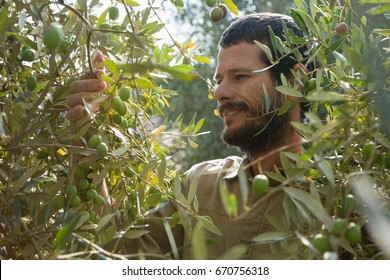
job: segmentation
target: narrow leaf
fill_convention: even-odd
[[[267,45],[260,43],[262,42],[256,41],[255,40],[255,44],[261,48],[261,49],[266,55],[268,59],[271,63],[274,61],[271,50],[270,49]]]
[[[333,171],[333,169],[331,165],[328,161],[323,158],[321,158],[317,155],[314,155],[315,161],[316,161],[318,166],[324,174],[328,180],[333,186],[335,182],[335,177]]]
[[[291,87],[287,86],[279,86],[275,87],[276,90],[285,95],[296,97],[303,97],[302,93],[295,89]]]
[[[238,14],[238,10],[236,6],[232,0],[224,0],[224,2],[230,11],[234,13],[237,17]]]
[[[153,160],[146,164],[146,165],[143,169],[141,173],[140,172],[140,177],[141,177],[145,179],[146,179],[150,171],[157,165],[157,161],[155,160]]]
[[[193,231],[192,236],[191,242],[192,246],[191,247],[192,255],[193,259],[200,260],[206,260],[207,258],[207,250],[205,240],[205,235],[202,227],[198,224],[196,224]]]
[[[320,90],[318,91],[314,91],[309,93],[306,98],[307,98],[308,101],[323,102],[332,102],[345,101],[345,96],[338,94],[340,93],[334,92],[328,92]]]
[[[358,1],[362,4],[382,4],[380,3],[387,4],[388,2],[388,0],[360,0]]]
[[[137,78],[136,77],[135,82],[136,87],[143,89],[149,88],[153,88],[154,87],[153,83],[149,80],[145,78]]]
[[[209,63],[212,61],[208,58],[203,56],[195,55],[192,57],[199,62],[204,63]]]
[[[304,11],[306,10],[306,3],[302,0],[294,0],[294,2],[298,9],[300,9]]]
[[[131,0],[125,0],[126,5],[135,7],[136,6],[140,6],[140,5],[137,1]]]
[[[286,153],[282,152],[280,154],[280,158],[281,164],[283,168],[283,170],[288,170],[294,168],[294,165],[293,165],[285,154]]]
[[[160,159],[160,163],[157,169],[157,173],[159,184],[159,185],[162,189],[164,187],[164,183],[165,173],[167,168],[167,164],[165,155],[163,154],[162,153],[159,157]]]
[[[111,220],[115,215],[116,214],[108,214],[101,218],[101,219],[98,224],[98,227],[96,229],[96,233],[99,233]]]
[[[211,232],[218,235],[222,235],[221,231],[214,225],[210,217],[206,216],[197,216],[196,218],[201,225],[206,229]]]
[[[107,69],[109,71],[116,76],[120,76],[120,73],[116,64],[110,59],[106,58],[104,61],[104,65]]]
[[[296,10],[292,9],[290,11],[290,15],[293,19],[296,24],[297,24],[298,28],[307,34],[309,33],[309,31],[304,21],[301,16]],[[299,0],[299,1],[303,2],[300,0]]]
[[[181,223],[188,238],[191,238],[191,228],[192,228],[191,224],[190,219],[184,208],[180,207],[179,206],[178,211],[180,222]]]
[[[98,19],[97,23],[96,24],[97,27],[99,27],[102,23],[106,21],[106,17],[108,12],[108,8],[105,10],[104,10]],[[84,8],[87,9],[87,7]]]
[[[261,96],[262,98],[262,104],[266,104],[264,105],[265,109],[265,111],[267,114],[270,110],[271,106],[271,99],[268,93],[268,91],[266,87],[265,83],[263,83],[263,95]],[[264,107],[263,109],[262,107],[262,113],[263,111]]]
[[[257,235],[256,237],[254,237],[252,241],[259,244],[263,244],[279,242],[284,240],[292,236],[293,235],[292,233],[284,232],[268,232]]]
[[[390,37],[390,29],[383,29],[375,28],[377,29],[373,29],[373,32],[377,33],[381,35]]]
[[[273,180],[274,180],[281,183],[285,181],[286,179],[287,181],[287,178],[283,176],[283,175],[279,173],[266,171],[265,174],[270,178]]]
[[[342,63],[347,64],[348,62],[346,58],[340,53],[336,51],[334,51],[332,52],[335,57],[336,58],[342,62]]]
[[[233,247],[224,252],[221,256],[218,257],[219,260],[233,260],[242,259],[243,255],[244,256],[248,249],[247,248],[245,245],[237,245]]]
[[[126,153],[130,148],[129,146],[125,147],[121,147],[113,151],[112,154],[117,157],[119,157]]]
[[[124,235],[123,233],[123,237],[130,239],[136,239],[144,235],[149,233],[151,231],[146,230],[142,230],[140,229],[138,230],[133,230],[127,231]]]
[[[243,170],[243,169],[240,168],[238,172],[239,183],[243,205],[246,206],[247,204],[249,189],[248,185],[248,181]]]
[[[288,111],[292,106],[293,104],[290,100],[286,100],[281,107],[277,110],[277,114],[278,116],[282,115]]]
[[[234,196],[230,196],[226,186],[222,180],[219,186],[219,190],[223,206],[228,216],[236,216],[234,215],[238,212],[237,207],[237,203],[236,203],[234,194],[231,194]]]
[[[310,194],[303,190],[291,187],[285,187],[284,190],[292,199],[298,201],[302,204],[306,206],[308,210],[328,227],[330,227],[332,223],[332,219],[330,218],[328,214],[323,207],[320,202],[313,198]]]
[[[199,120],[195,126],[194,131],[194,133],[197,133],[201,128],[205,120],[205,118],[203,118]]]

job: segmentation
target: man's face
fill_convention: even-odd
[[[260,58],[261,49],[254,44],[243,42],[238,44],[230,46],[220,50],[218,56],[218,62],[215,74],[215,79],[218,85],[214,95],[217,100],[219,112],[221,117],[224,121],[225,127],[222,133],[222,138],[227,144],[238,147],[245,152],[254,153],[266,151],[273,147],[276,147],[283,142],[283,132],[284,126],[289,124],[289,119],[287,113],[280,116],[275,115],[275,109],[279,108],[283,103],[283,96],[275,91],[275,83],[270,71],[266,71],[260,74],[252,74],[252,70],[265,69],[267,66]],[[264,87],[268,93],[270,106],[267,109],[264,103],[266,96],[264,93]]]

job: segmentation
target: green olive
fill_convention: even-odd
[[[344,36],[348,34],[349,33],[349,29],[347,24],[344,22],[339,23],[335,28],[335,32],[336,30],[337,35],[342,36]]]
[[[92,210],[92,211],[89,212],[89,219],[91,223],[97,223],[98,221],[98,216],[96,212]]]
[[[122,121],[123,121],[123,117],[121,115],[117,114],[113,114],[111,117],[112,120],[115,124],[120,125],[121,125]]]
[[[348,223],[346,219],[340,218],[336,218],[333,222],[332,231],[335,236],[341,236],[344,232],[346,228]]]
[[[76,207],[80,206],[81,202],[81,198],[77,195],[76,195],[72,198],[74,199],[71,199],[70,203],[71,207]]]
[[[68,185],[65,192],[66,193],[66,197],[69,199],[72,199],[77,193],[77,187],[74,185]]]
[[[100,29],[109,30],[111,29],[111,25],[108,23],[103,23],[99,25],[99,27]]]
[[[37,80],[35,76],[32,75],[28,77],[26,81],[26,85],[28,90],[31,91],[35,90],[35,89],[37,86]]]
[[[224,12],[221,7],[216,6],[218,7],[215,7],[211,10],[210,15],[211,20],[215,22],[220,21],[224,16]]]
[[[253,190],[257,195],[261,195],[264,194],[269,191],[269,180],[267,176],[262,174],[259,174],[255,176],[253,180]]]
[[[80,180],[78,186],[78,190],[82,192],[86,191],[86,189],[87,191],[90,185],[89,181],[86,179],[84,178]]]
[[[33,61],[35,58],[35,54],[33,50],[29,49],[26,49],[21,52],[21,59],[24,61]]]
[[[65,204],[65,197],[62,195],[56,195],[53,200],[53,207],[58,210],[63,208]]]
[[[94,134],[93,136],[92,134],[88,141],[88,146],[91,148],[96,148],[98,144],[100,144],[102,141],[102,137],[100,135]]]
[[[119,24],[113,24],[112,26],[112,30],[119,31],[123,31],[123,29],[121,25]]]
[[[311,78],[307,83],[307,90],[310,91],[316,89],[316,78]]]
[[[362,242],[362,234],[361,230],[359,226],[352,222],[348,224],[345,234],[346,239],[353,245],[357,244]]]
[[[108,148],[107,144],[106,144],[102,142],[103,143],[99,143],[96,148],[98,154],[101,158],[105,158],[103,157],[107,156],[108,152]]]
[[[205,2],[208,7],[213,7],[217,4],[217,0],[206,0]]]
[[[126,101],[130,98],[131,94],[131,92],[130,88],[126,87],[122,87],[121,89],[120,87],[119,93],[119,97],[120,97],[122,101]]]
[[[376,150],[376,146],[374,142],[370,141],[363,145],[362,151],[363,157],[367,160],[368,160],[374,157]]]
[[[119,11],[118,7],[114,6],[115,7],[110,7],[109,10],[109,18],[112,20],[114,20],[118,19],[119,15]]]
[[[111,108],[116,111],[118,112],[121,109],[123,102],[120,97],[116,96],[112,99],[111,104]]]
[[[317,233],[313,238],[312,242],[314,247],[323,254],[324,253],[328,251],[331,251],[331,244],[329,238],[320,233]]]
[[[88,200],[94,201],[94,200],[98,195],[97,191],[94,189],[90,189],[86,192],[86,196]]]
[[[118,115],[119,114],[122,116],[126,115],[127,111],[127,105],[123,102],[122,102],[118,111]]]
[[[51,50],[57,49],[61,44],[63,39],[63,35],[62,30],[53,26],[50,26],[44,31],[43,36],[43,42],[46,47]]]
[[[104,200],[103,196],[99,195],[97,195],[93,201],[97,206],[101,206],[104,205],[105,200]]]

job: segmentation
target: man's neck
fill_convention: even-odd
[[[274,167],[281,168],[280,155],[281,152],[286,152],[299,153],[301,149],[301,146],[303,142],[303,138],[295,131],[293,131],[286,140],[283,145],[280,145],[266,151],[260,152],[253,154],[247,154],[246,156],[250,163],[250,167],[253,175],[261,174],[267,171],[272,171],[276,168]]]

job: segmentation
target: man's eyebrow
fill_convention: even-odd
[[[253,73],[251,72],[258,70],[256,69],[251,67],[251,68],[244,67],[240,67],[238,68],[231,69],[227,71],[225,71],[229,74],[237,72],[247,72],[251,74]],[[214,80],[217,80],[220,76],[220,74],[218,73],[214,75]]]

